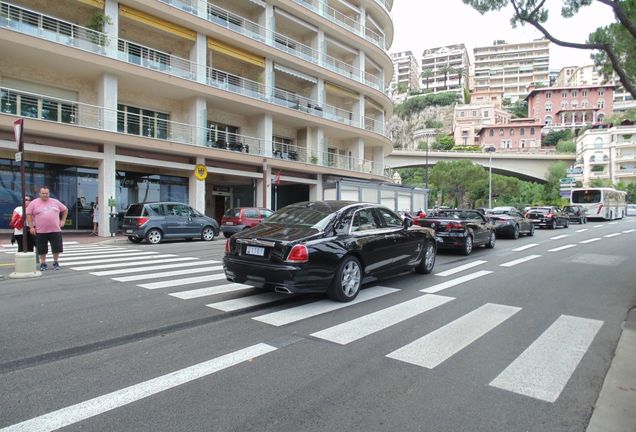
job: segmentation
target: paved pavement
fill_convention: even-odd
[[[616,349],[615,354],[607,374],[601,391],[588,426],[587,432],[636,432],[636,426],[636,399],[636,339],[636,305],[631,305],[631,309],[623,324],[623,330]],[[104,237],[93,236],[88,233],[64,233],[64,240],[68,242],[76,242],[80,244],[129,244],[126,236]]]

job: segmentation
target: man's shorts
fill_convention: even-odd
[[[54,254],[63,252],[63,247],[62,232],[54,232],[50,233],[36,233],[36,243],[38,255],[44,255],[48,254],[48,244],[50,241],[52,253]]]

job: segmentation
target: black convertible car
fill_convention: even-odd
[[[236,234],[227,240],[224,261],[225,274],[228,280],[285,293],[316,292],[326,292],[331,299],[344,302],[353,300],[357,295],[363,283],[412,268],[421,273],[430,273],[434,266],[436,255],[436,243],[433,230],[412,225],[412,221],[408,218],[404,220],[391,210],[380,205],[345,201],[299,202],[279,210],[264,222],[253,228]]]

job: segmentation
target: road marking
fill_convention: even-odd
[[[70,269],[80,271],[89,270],[94,270],[109,269],[123,267],[128,267],[140,265],[146,265],[162,263],[166,263],[184,261],[198,260],[198,258],[192,257],[163,258],[166,257],[174,257],[177,255],[171,254],[164,255],[158,255],[136,258],[142,261],[132,261],[129,259],[125,259],[126,262],[116,262],[109,264],[94,264],[94,262],[103,262],[101,261],[90,261],[93,265],[74,267]],[[74,263],[74,265],[83,264],[81,263]],[[103,260],[106,261],[113,261],[111,260]],[[118,261],[122,260],[114,260]]]
[[[65,256],[70,257],[76,257],[95,254],[105,254],[109,253],[112,254],[118,252],[124,253],[133,252],[138,252],[141,250],[131,249],[109,248],[102,248],[98,249],[94,249],[78,251],[79,252],[71,251],[72,252],[67,251],[63,252]]]
[[[518,307],[488,303],[471,312],[395,351],[391,352],[387,357],[430,369],[434,368],[490,331],[521,310],[522,309]]]
[[[63,246],[72,245],[77,245],[81,244],[76,241],[67,241],[69,242],[63,241]],[[12,249],[10,248],[17,249],[17,245],[6,244],[2,244],[1,246],[6,249]]]
[[[89,273],[92,275],[99,276],[105,276],[130,273],[135,273],[147,271],[161,270],[165,269],[187,267],[191,267],[201,265],[215,264],[219,264],[220,262],[216,260],[208,260],[202,261],[196,260],[196,261],[185,263],[181,262],[175,263],[146,266],[113,270]]]
[[[223,270],[223,266],[211,266],[211,267],[177,270],[156,273],[137,275],[112,278],[112,280],[120,282],[128,282],[133,281],[153,279],[176,276],[199,273],[214,272],[221,270]],[[222,277],[225,277],[224,273]]]
[[[125,262],[130,263],[135,260],[149,259],[147,260],[163,257],[175,257],[178,255],[172,254],[159,254],[159,252],[144,252],[140,253],[137,253],[131,256],[120,257],[122,256],[116,254],[117,258],[105,258],[101,257],[86,259],[79,260],[79,258],[72,259],[70,265],[82,265],[91,264],[96,265],[104,263],[118,263]],[[63,260],[63,255],[60,259]]]
[[[583,229],[576,230],[575,232],[580,233],[580,232],[584,232],[588,230],[587,228],[583,228]]]
[[[601,238],[593,238],[591,239],[590,239],[579,242],[581,244],[586,244],[601,240]]]
[[[454,297],[447,297],[430,294],[419,297],[358,318],[311,334],[312,336],[343,345],[347,344],[389,327],[454,300]]]
[[[529,244],[527,245],[513,249],[511,250],[515,252],[523,251],[525,250],[539,245],[537,244]]]
[[[547,250],[549,251],[547,252],[557,252],[559,251],[568,249],[577,246],[574,244],[569,244],[563,246]]]
[[[263,342],[243,349],[143,382],[67,407],[49,413],[2,429],[0,432],[38,432],[53,431],[132,403],[148,397],[248,361],[277,350],[278,349]]]
[[[556,401],[565,386],[602,325],[602,321],[587,319],[571,316],[561,315],[543,334],[490,383],[491,386],[534,398],[550,402]]]
[[[529,255],[529,256],[504,263],[499,265],[499,266],[504,267],[510,267],[532,260],[541,257],[541,255]]]
[[[236,291],[254,288],[253,286],[237,283],[231,283],[227,284],[211,287],[201,288],[192,290],[170,293],[168,294],[171,296],[182,299],[190,299],[203,297],[207,296]]]
[[[338,303],[331,300],[322,300],[300,306],[255,317],[252,319],[275,326],[280,326],[312,317],[350,306],[379,297],[398,291],[398,289],[377,286],[361,290],[355,300],[345,303]]]
[[[605,235],[602,237],[608,238],[617,237],[615,236],[619,236],[623,233],[613,233],[611,234]]]
[[[477,260],[455,268],[442,272],[434,274],[437,276],[448,276],[457,273],[461,272],[468,269],[482,264],[487,263],[487,261],[481,260]]]
[[[136,285],[146,289],[158,289],[170,287],[180,286],[202,282],[208,282],[218,280],[226,279],[224,272],[219,274],[210,275],[181,279],[172,280]]]
[[[259,294],[246,297],[208,304],[205,306],[212,308],[228,312],[247,308],[282,300],[282,299],[289,298],[289,295],[280,293],[268,292],[270,293]]]
[[[569,236],[566,234],[562,234],[564,235],[560,235],[550,238],[552,240],[556,240],[561,239]]]
[[[619,222],[610,222],[609,225],[614,225],[618,223]]]
[[[636,231],[636,229],[631,229],[623,231],[623,233],[631,233]]]
[[[450,288],[463,283],[492,273],[492,271],[487,271],[483,270],[477,272],[454,279],[420,290],[420,292],[423,292],[431,294]]]
[[[132,257],[134,256],[159,254],[159,252],[153,252],[149,251],[147,252],[141,252],[119,253],[109,253],[104,255],[100,254],[87,256],[73,257],[65,258],[63,254],[61,255],[60,260],[64,262],[76,261],[87,260],[100,260],[109,258],[124,257]]]
[[[602,224],[597,224],[599,225],[595,225],[592,227],[597,228],[601,227],[604,225]]]

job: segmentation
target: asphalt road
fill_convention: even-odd
[[[636,304],[635,269],[636,218],[613,222],[595,222],[554,231],[544,230],[518,240],[499,239],[494,250],[476,249],[469,257],[440,252],[433,275],[404,274],[367,286],[353,304],[335,304],[319,296],[263,295],[254,289],[231,290],[225,278],[213,279],[223,255],[224,238],[211,242],[174,242],[157,245],[69,245],[63,255],[61,272],[48,271],[39,279],[0,280],[0,431],[10,430],[155,431],[511,431],[584,431],[613,355],[627,311]],[[1,252],[0,263],[11,263],[11,254]]]

